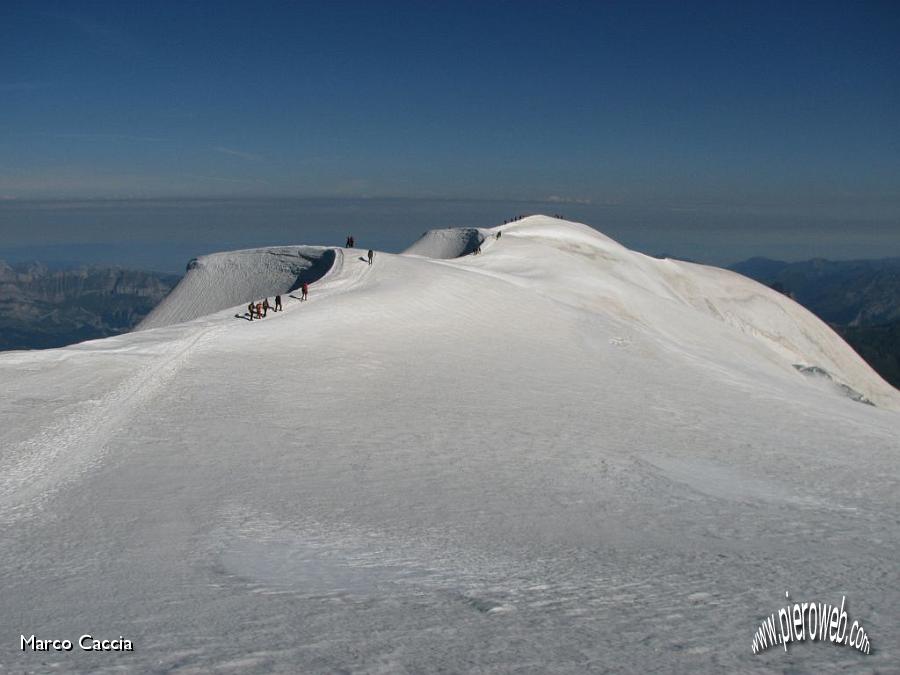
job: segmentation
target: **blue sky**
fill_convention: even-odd
[[[183,249],[236,241],[298,240],[305,233],[365,225],[364,199],[375,209],[391,207],[374,220],[393,223],[395,232],[374,236],[387,242],[462,218],[495,218],[525,204],[532,211],[567,211],[628,242],[710,259],[736,259],[746,252],[805,257],[785,247],[798,230],[821,234],[833,258],[847,251],[900,256],[900,5],[892,2],[812,3],[440,2],[380,3],[34,2],[0,4],[0,251],[19,246],[180,241]],[[63,201],[134,200],[121,219],[100,218],[105,238],[79,235],[84,206],[65,212]],[[206,213],[221,228],[197,227],[172,203],[195,199],[252,200],[261,210],[238,222],[223,201]],[[261,221],[281,201],[306,204],[273,231]],[[330,200],[338,212],[315,220],[320,210],[296,199]],[[702,250],[710,236],[720,242],[714,251]],[[430,219],[425,203],[437,204]],[[45,202],[55,202],[52,219]]]

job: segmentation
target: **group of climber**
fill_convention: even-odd
[[[269,310],[276,312],[283,311],[282,300],[281,295],[276,295],[274,299],[274,306],[269,303],[268,298],[264,298],[262,301],[254,302],[250,302],[247,307],[248,311],[249,320],[260,319],[266,318]],[[304,301],[308,299],[308,283],[303,282],[301,286],[301,296],[300,300]]]
[[[509,224],[523,219],[527,217],[526,215],[517,215],[511,218],[503,220],[503,224]]]
[[[523,219],[530,216],[526,215],[517,215],[513,217],[505,220],[504,219],[503,224],[507,224],[515,222]],[[564,220],[566,218],[562,214],[558,214],[554,213],[551,217]]]
[[[270,309],[275,312],[282,311],[282,301],[280,295],[276,295],[274,307],[270,305],[267,298],[264,299],[255,303],[251,301],[248,305],[248,310],[249,320],[261,319],[266,317]]]
[[[274,301],[274,306],[269,303],[268,298],[255,302],[251,301],[247,307],[247,316],[250,320],[267,318],[268,311],[278,312],[283,311],[281,295],[276,295]],[[300,301],[304,301],[308,300],[309,283],[303,282],[300,287],[301,293]],[[372,266],[374,259],[374,251],[370,248],[367,253],[367,263]],[[349,235],[346,241],[347,248],[352,248],[355,242],[353,236]]]

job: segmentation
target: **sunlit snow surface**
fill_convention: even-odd
[[[500,241],[484,230],[483,254],[447,260],[448,236],[427,237],[406,255],[377,254],[371,268],[358,250],[339,250],[304,304],[286,294],[300,272],[292,264],[255,268],[244,251],[202,269],[157,312],[159,328],[52,351],[0,354],[0,672],[649,672],[892,672],[900,661],[900,399],[835,334],[791,300],[730,272],[633,253],[584,226],[536,216],[504,227]],[[813,641],[751,654],[751,639],[761,619],[785,605],[785,590],[797,601],[846,602],[870,636],[872,655]],[[125,637],[137,646],[134,653],[32,653],[19,650],[19,635],[48,638]],[[240,269],[249,292],[284,292],[285,312],[252,323],[237,317],[251,297],[232,302],[226,269]],[[190,322],[166,325],[165,317],[202,316]],[[827,371],[828,378],[804,375],[803,367]],[[852,400],[848,388],[876,405]]]

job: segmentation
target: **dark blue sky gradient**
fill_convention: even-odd
[[[617,3],[485,2],[335,3],[44,2],[0,3],[0,200],[0,247],[89,244],[74,225],[87,211],[37,208],[46,201],[107,199],[134,200],[120,220],[103,217],[105,243],[151,240],[177,220],[185,247],[217,247],[233,240],[302,239],[304,233],[365,226],[365,205],[387,211],[371,219],[394,223],[395,233],[379,233],[385,245],[446,221],[487,219],[530,202],[533,211],[568,211],[622,239],[647,239],[647,247],[715,260],[738,259],[745,252],[804,258],[788,246],[799,230],[823,239],[809,244],[838,258],[841,248],[900,256],[900,5],[893,2],[811,3]],[[218,228],[200,227],[171,204],[201,198],[253,200],[261,210],[242,221],[220,216]],[[295,208],[287,225],[270,232],[261,213],[284,212],[284,198],[326,199],[335,210],[327,218],[319,208]],[[704,251],[705,236],[716,239],[715,251]],[[426,203],[441,204],[430,217]]]

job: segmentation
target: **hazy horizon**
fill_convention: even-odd
[[[521,212],[558,213],[585,222],[635,249],[722,264],[757,255],[786,259],[900,256],[900,67],[900,10],[893,3],[643,3],[371,3],[285,4],[160,2],[144,5],[103,0],[85,4],[39,0],[0,7],[0,256],[34,251],[180,271],[189,257],[225,248],[299,242],[339,245],[351,229],[361,243],[399,251],[425,229],[455,225],[490,226]]]
[[[721,266],[758,256],[790,261],[814,258],[849,259],[900,257],[900,237],[895,236],[893,223],[876,220],[811,219],[796,215],[779,216],[736,210],[727,216],[721,208],[693,209],[654,209],[622,204],[608,204],[490,200],[375,198],[257,198],[183,198],[177,199],[55,200],[7,200],[0,203],[0,258],[14,263],[33,259],[48,263],[103,264],[180,273],[190,258],[217,251],[285,244],[342,245],[347,234],[353,233],[359,246],[394,252],[404,250],[427,229],[458,226],[491,227],[519,214],[537,213],[558,214],[589,225],[629,247],[651,255],[667,255]]]

